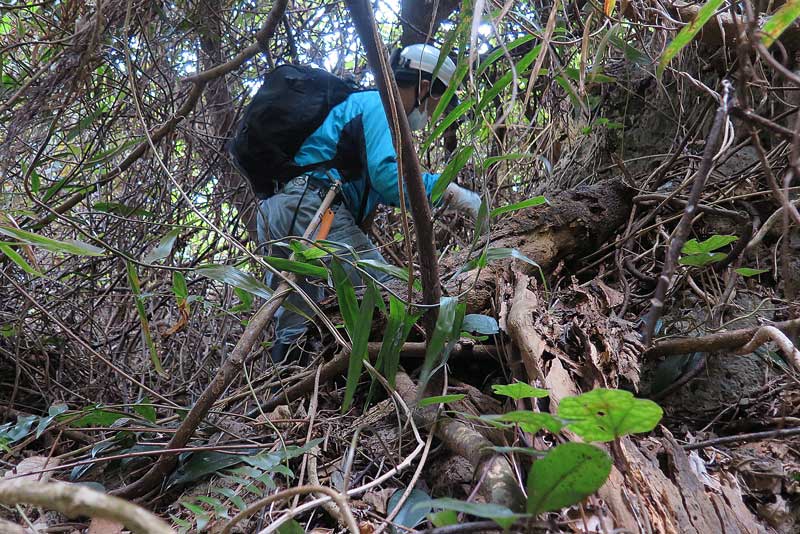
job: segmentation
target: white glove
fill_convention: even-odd
[[[478,214],[481,204],[481,198],[478,194],[452,183],[447,186],[444,196],[449,210],[461,212],[477,221]]]

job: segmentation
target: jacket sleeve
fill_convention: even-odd
[[[397,157],[392,140],[392,136],[390,128],[379,94],[375,92],[372,97],[365,101],[362,118],[363,126],[365,158],[372,187],[379,196],[384,204],[399,206],[399,199]],[[422,177],[428,199],[439,176],[438,174],[423,173]]]

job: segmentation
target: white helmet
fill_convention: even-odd
[[[400,69],[418,70],[429,73],[433,75],[439,62],[440,54],[440,50],[432,45],[422,44],[415,44],[406,47],[400,52],[395,64],[392,65],[395,70]],[[436,77],[446,86],[448,86],[456,69],[455,63],[448,57],[446,57],[436,73]]]

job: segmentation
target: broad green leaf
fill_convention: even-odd
[[[85,415],[68,423],[73,427],[109,427],[120,419],[129,417],[127,414],[97,407],[93,407],[85,410]]]
[[[688,239],[680,251],[684,254],[708,254],[738,240],[738,236],[728,235],[714,235],[703,241],[699,242],[695,239]]]
[[[540,205],[548,203],[547,199],[543,196],[537,196],[520,202],[496,208],[490,212],[492,217],[495,217],[502,214]]]
[[[487,265],[489,262],[509,258],[518,259],[539,269],[539,265],[534,261],[521,253],[517,249],[509,248],[504,248],[490,248],[482,255],[472,260],[466,265],[465,270],[470,270],[478,267]]]
[[[418,392],[423,392],[436,366],[438,366],[444,357],[443,353],[447,342],[452,336],[455,324],[458,301],[455,297],[441,297],[438,315],[433,334],[429,340],[424,361],[420,373],[420,377],[418,387]]]
[[[474,153],[474,146],[467,146],[459,149],[449,162],[443,171],[439,176],[432,189],[431,196],[431,202],[437,202],[444,193],[447,187],[463,168]]]
[[[663,414],[662,409],[653,401],[646,399],[637,399],[630,391],[599,388],[581,395],[562,399],[558,408],[558,416],[568,421],[568,428],[587,441],[607,442],[629,434],[651,431],[659,422]]]
[[[173,271],[172,279],[173,283],[172,289],[175,296],[179,301],[187,299],[189,294],[188,291],[188,287],[184,276],[181,271]]]
[[[534,462],[529,473],[527,484],[528,499],[527,504],[527,511],[534,515],[549,511],[555,511],[577,503],[596,492],[605,483],[611,470],[612,462],[608,454],[598,447],[583,443],[564,443],[552,449],[545,458]]]
[[[35,436],[37,440],[42,434],[49,426],[52,421],[59,415],[67,411],[69,407],[65,404],[57,404],[51,406],[48,410],[48,416],[42,417],[39,421],[36,431]]]
[[[419,508],[426,506],[430,508],[439,508],[443,510],[449,510],[474,516],[493,520],[504,529],[508,528],[512,525],[519,519],[525,517],[523,514],[518,514],[506,507],[501,505],[489,503],[473,503],[450,498],[440,498],[417,504]]]
[[[330,270],[336,292],[340,311],[342,315],[348,335],[352,336],[355,330],[358,319],[358,306],[354,288],[351,281],[337,259],[331,261]]]
[[[264,257],[263,259],[278,270],[296,273],[305,276],[327,279],[328,273],[327,269],[324,267],[300,261],[292,260],[279,257]]]
[[[400,351],[414,325],[421,315],[408,313],[403,302],[393,295],[390,295],[388,318],[381,347],[375,361],[375,369],[383,375],[391,386],[394,387],[397,370],[399,369]],[[373,378],[365,405],[369,405],[377,385]]]
[[[409,278],[407,269],[375,260],[366,259],[364,260],[358,260],[356,263],[359,267],[373,269],[388,274],[393,277],[407,282]],[[414,281],[414,286],[415,290],[420,291],[422,290],[421,282],[417,277]]]
[[[800,15],[800,0],[789,0],[768,18],[761,28],[762,37],[761,42],[765,47],[769,48],[780,36]]]
[[[273,292],[270,288],[250,274],[242,271],[230,265],[216,264],[208,264],[196,268],[196,272],[201,275],[233,286],[265,299],[269,299]]]
[[[155,371],[160,375],[167,376],[162,366],[161,360],[151,334],[146,310],[144,304],[144,300],[142,296],[137,272],[135,266],[132,262],[128,261],[126,263],[129,284],[134,295],[134,299],[142,330],[143,338],[148,349]]]
[[[464,394],[451,394],[447,395],[428,397],[420,400],[419,405],[421,407],[437,404],[443,404],[453,402],[455,402],[463,399],[467,396]]]
[[[295,519],[290,519],[290,520],[279,526],[277,530],[278,534],[306,534],[304,529]]]
[[[756,269],[745,267],[735,269],[735,272],[740,275],[746,277],[750,277],[759,275],[764,273],[769,272],[769,269]]]
[[[689,266],[702,267],[724,260],[728,255],[724,253],[702,253],[698,254],[693,254],[679,257],[679,264]]]
[[[441,510],[441,511],[428,515],[428,517],[431,522],[435,527],[439,528],[452,525],[456,525],[458,522],[458,513],[454,510]]]
[[[39,247],[54,252],[70,254],[81,256],[100,256],[104,254],[104,249],[76,240],[72,240],[60,241],[48,238],[32,232],[0,225],[0,233],[26,244]]]
[[[525,398],[543,398],[548,396],[549,394],[548,390],[534,387],[524,382],[514,382],[516,383],[505,385],[493,385],[492,389],[495,394],[507,396],[515,400],[519,400]]]
[[[34,268],[25,260],[23,256],[18,253],[10,246],[4,243],[0,242],[0,251],[10,259],[25,272],[38,277],[42,276],[44,275]]]
[[[235,454],[213,451],[198,451],[190,455],[188,461],[177,469],[167,480],[167,487],[193,482],[213,473],[215,473],[243,462],[244,460],[242,454]]]
[[[151,264],[168,257],[180,233],[181,229],[179,228],[174,228],[167,233],[160,241],[158,245],[143,258],[143,262],[146,263]]]
[[[534,412],[527,410],[519,410],[510,412],[496,416],[484,416],[490,419],[501,422],[518,424],[525,432],[535,434],[542,429],[546,429],[553,433],[559,432],[563,428],[563,423],[553,416],[548,413],[540,412]]]
[[[722,4],[723,0],[709,0],[706,4],[701,7],[693,21],[687,25],[683,27],[676,37],[672,40],[666,48],[659,62],[656,73],[659,78],[661,77],[665,68],[670,62],[683,48],[689,44]]]
[[[140,403],[133,405],[133,411],[144,419],[151,423],[156,423],[157,416],[155,408],[147,397],[144,397]]]
[[[497,320],[493,317],[480,314],[467,314],[464,318],[461,329],[466,332],[470,332],[487,335],[491,335],[499,333],[499,326]]]
[[[413,529],[419,525],[424,521],[426,516],[431,510],[430,504],[431,500],[430,496],[424,491],[417,489],[413,489],[395,517],[394,522],[399,525]],[[398,489],[390,496],[387,506],[387,513],[391,513],[396,509],[400,499],[405,492],[405,489]],[[393,532],[399,532],[393,528]]]
[[[354,330],[350,332],[352,343],[352,350],[350,354],[345,393],[342,408],[342,414],[350,408],[361,373],[364,359],[368,359],[368,342],[372,324],[372,320],[377,300],[381,298],[373,282],[369,283],[360,307]]]

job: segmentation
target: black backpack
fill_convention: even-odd
[[[361,89],[353,83],[347,82],[324,70],[308,66],[284,64],[275,68],[264,76],[264,82],[248,106],[228,145],[228,149],[238,169],[250,182],[257,196],[262,199],[273,195],[284,182],[317,168],[332,168],[337,166],[334,160],[301,167],[294,162],[294,156],[304,142],[324,121],[331,109],[343,101],[351,94]]]

